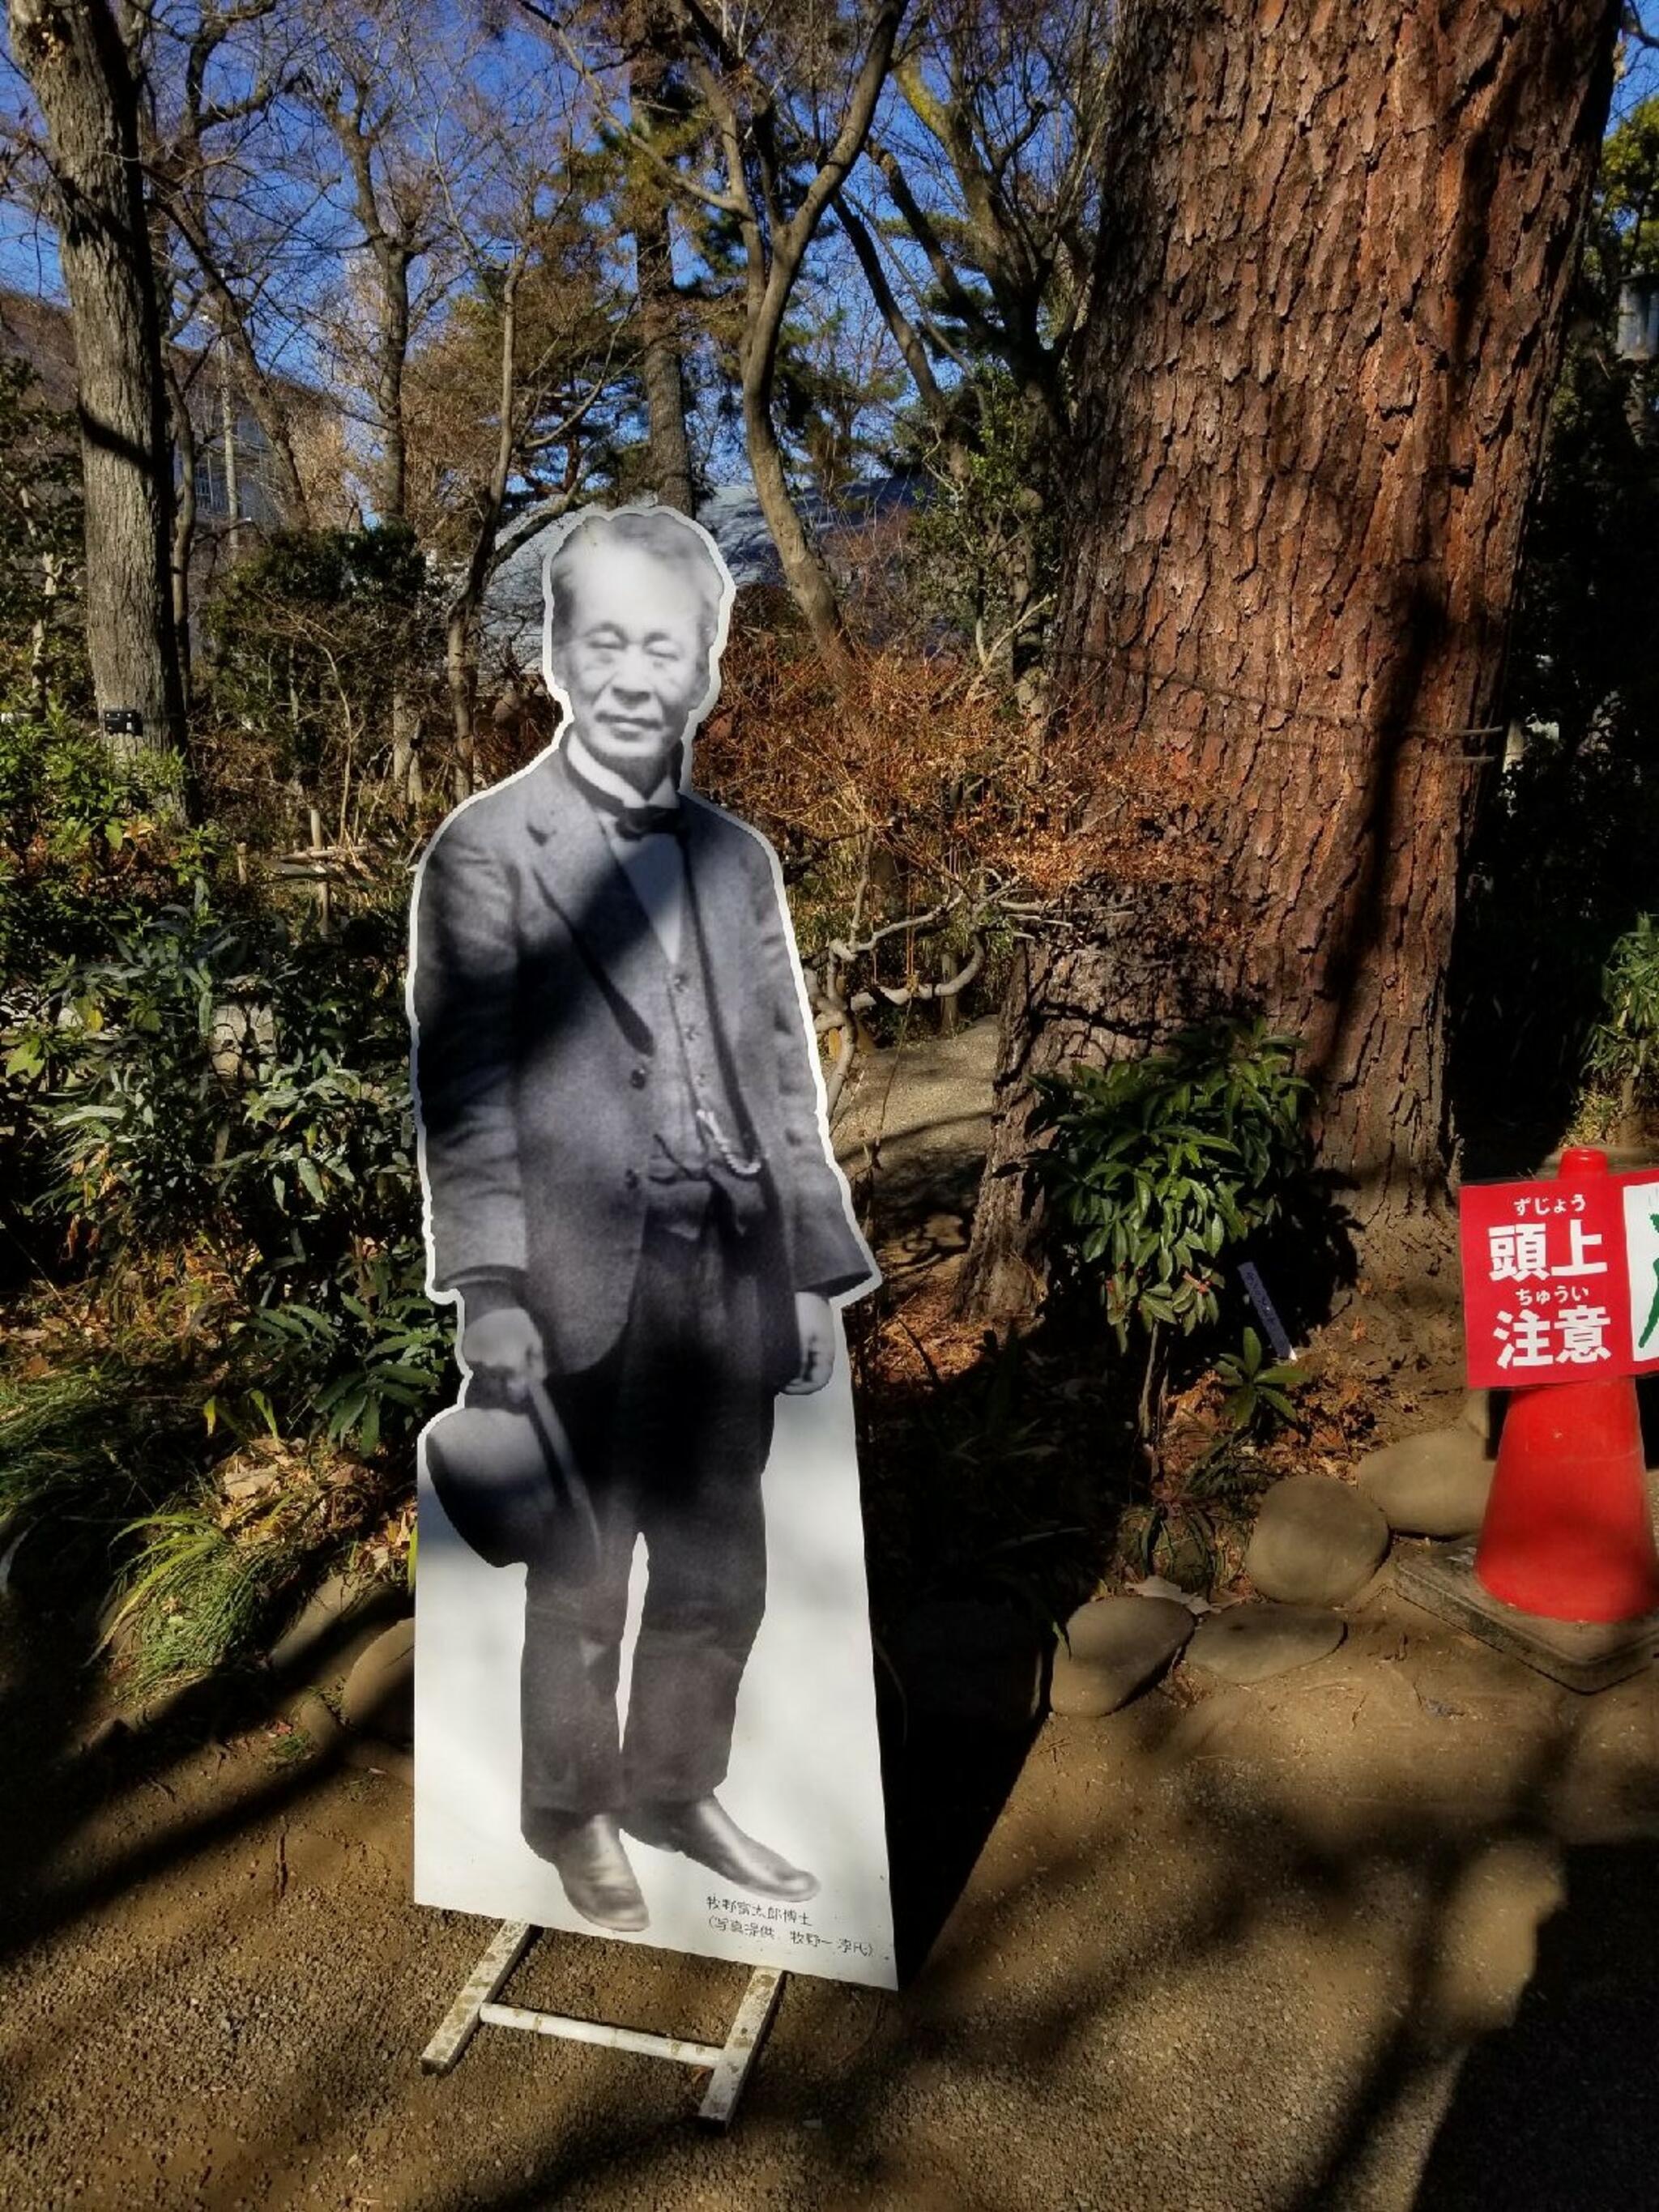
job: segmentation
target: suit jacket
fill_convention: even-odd
[[[556,1371],[574,1372],[604,1357],[627,1319],[647,1209],[653,1136],[665,1123],[659,1085],[685,1080],[673,1043],[666,957],[584,796],[556,751],[454,811],[427,852],[417,888],[410,951],[416,1068],[434,1293],[480,1273],[517,1275]],[[768,849],[756,832],[686,793],[684,849],[718,1013],[749,1131],[763,1165],[763,1216],[750,1234],[767,1331],[780,1345],[780,1380],[793,1370],[794,1292],[853,1290],[875,1275],[869,1251],[853,1227],[827,1148],[785,917]]]

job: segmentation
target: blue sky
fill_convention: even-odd
[[[0,286],[55,299],[63,297],[61,280],[52,228],[13,200],[0,198]],[[1623,75],[1614,91],[1611,123],[1613,126],[1637,105],[1659,90],[1659,52],[1626,42]],[[0,39],[0,78],[9,81],[7,106],[17,98],[17,81]],[[538,49],[545,64],[545,47]],[[1653,9],[1656,20],[1659,23],[1659,9]]]
[[[0,285],[54,299],[63,295],[52,228],[15,200],[0,200]],[[317,349],[302,300],[288,296],[298,289],[295,283],[279,282],[273,289],[294,312],[273,313],[266,337],[283,355],[278,365],[313,380],[325,381],[329,372]],[[512,99],[514,79],[523,82],[526,71],[557,70],[561,66],[540,39],[519,27],[482,58],[480,80],[506,100]],[[863,284],[842,241],[826,236],[820,254],[816,284],[824,307],[841,305],[868,319],[870,311]],[[1624,52],[1624,72],[1614,91],[1613,124],[1659,89],[1659,52],[1627,44]],[[8,61],[0,53],[0,108],[16,106],[22,89]],[[343,222],[325,198],[316,200],[316,228],[341,232]],[[258,182],[269,190],[274,204],[292,189],[269,171]],[[738,460],[734,451],[716,453],[716,474],[725,475]],[[797,319],[808,320],[811,301],[803,297]]]

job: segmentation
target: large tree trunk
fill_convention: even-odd
[[[172,464],[160,318],[138,147],[137,96],[128,55],[106,0],[8,0],[13,53],[27,76],[46,124],[49,159],[58,201],[59,254],[70,296],[76,347],[84,495],[88,647],[99,713],[137,709],[143,732],[115,732],[109,743],[124,757],[159,744],[185,748],[184,698],[172,600]]]
[[[1198,1012],[1255,1010],[1299,1037],[1318,1091],[1323,1160],[1351,1185],[1350,1206],[1382,1259],[1402,1254],[1444,1186],[1448,1138],[1444,1070],[1445,980],[1462,865],[1494,719],[1514,578],[1610,90],[1617,0],[1129,0],[1118,31],[1094,323],[1081,362],[1080,422],[1055,666],[1057,690],[1086,716],[1098,764],[1085,834],[1098,841],[1098,872],[1080,898],[1081,941],[1025,959],[1006,1008],[1000,1123],[976,1220],[967,1296],[986,1315],[1029,1304],[1035,1218],[1023,1178],[1030,1073],[1071,1060],[1142,1051]]]

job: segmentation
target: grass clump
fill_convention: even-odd
[[[346,1564],[371,1577],[404,1573],[412,1522],[406,1472],[392,1454],[356,1455],[319,1435],[294,1442],[276,1433],[268,1399],[261,1433],[235,1425],[258,1392],[238,1389],[235,1359],[213,1334],[159,1343],[146,1321],[100,1334],[106,1309],[88,1305],[83,1316],[66,1309],[46,1325],[14,1330],[10,1359],[0,1367],[0,1510],[17,1524],[27,1577],[43,1590],[70,1592],[101,1618],[120,1692],[131,1698],[253,1657],[312,1585],[331,1569]],[[159,1303],[138,1298],[136,1307],[153,1322]]]
[[[185,1501],[140,1516],[122,1533],[133,1551],[109,1634],[122,1649],[122,1676],[131,1694],[143,1697],[167,1681],[214,1672],[258,1647],[313,1577],[316,1561],[364,1554],[360,1565],[389,1566],[388,1546],[368,1544],[386,1486],[373,1468],[319,1443],[298,1447],[270,1435],[233,1451]]]

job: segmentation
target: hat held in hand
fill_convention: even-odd
[[[558,1556],[577,1578],[586,1578],[598,1565],[599,1539],[596,1516],[562,1423],[543,1385],[527,1385],[524,1409],[462,1405],[438,1415],[423,1433],[426,1463],[440,1502],[459,1537],[492,1566],[507,1566]]]

